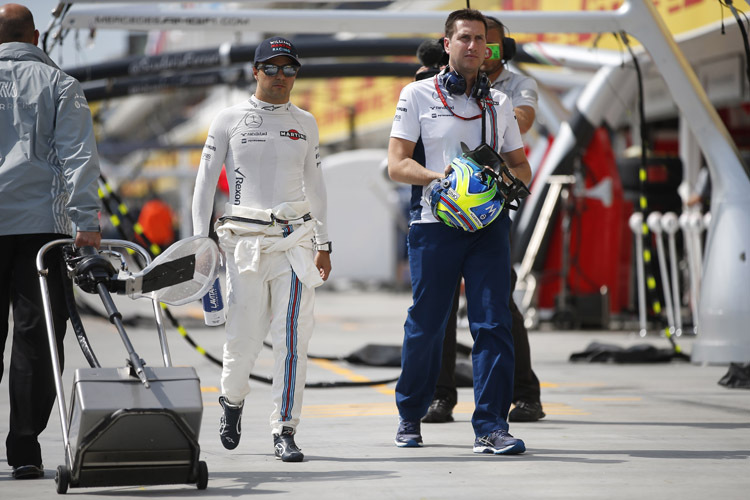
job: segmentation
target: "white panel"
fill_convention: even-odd
[[[385,149],[368,149],[343,152],[323,158],[323,168],[328,198],[328,232],[333,244],[331,282],[345,281],[383,283],[392,283],[395,277],[397,250],[395,213],[399,208],[394,196],[392,183],[385,178],[381,166],[387,154]]]

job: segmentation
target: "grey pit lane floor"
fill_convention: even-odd
[[[646,341],[658,347],[669,346],[665,339],[655,335],[642,340],[631,332],[540,331],[530,333],[533,366],[542,383],[542,399],[547,417],[538,423],[511,424],[511,433],[525,440],[528,452],[520,456],[489,456],[472,454],[473,434],[470,421],[473,406],[471,389],[460,389],[455,424],[423,424],[424,448],[399,450],[393,443],[397,422],[392,383],[380,386],[307,390],[297,442],[306,455],[304,463],[287,464],[274,459],[268,419],[271,409],[269,385],[254,382],[244,410],[242,442],[235,451],[224,450],[218,439],[219,406],[217,401],[220,369],[185,342],[175,328],[168,325],[167,330],[174,365],[194,365],[201,379],[204,409],[200,440],[202,460],[208,462],[209,488],[200,492],[192,485],[141,486],[101,488],[71,488],[66,495],[87,498],[225,498],[229,497],[341,499],[360,498],[454,499],[461,498],[564,499],[743,499],[750,498],[750,390],[726,389],[716,383],[726,371],[726,366],[700,366],[682,362],[630,365],[569,363],[568,357],[596,340],[626,346]],[[316,313],[317,327],[308,351],[313,355],[344,356],[367,344],[400,345],[410,295],[401,293],[323,291],[317,295]],[[55,497],[54,469],[64,462],[57,406],[41,439],[46,473],[44,480],[13,481],[9,466],[0,467],[0,499],[45,498]],[[381,380],[398,376],[399,369],[310,360],[307,381]],[[103,366],[123,366],[126,355],[115,329],[104,320],[85,315],[88,334]],[[201,326],[199,306],[171,308],[202,348],[220,358],[224,330]],[[153,319],[126,328],[138,352],[153,367],[161,364]],[[67,363],[64,378],[68,402],[73,370],[86,365],[69,327],[66,342]],[[116,297],[126,319],[150,314],[150,303]],[[8,395],[7,369],[0,387],[0,434],[7,435]],[[270,349],[263,349],[254,373],[270,376],[272,361]],[[468,330],[459,330],[459,342],[470,343]],[[679,342],[690,353],[692,338],[680,337]],[[86,302],[102,309],[95,296],[85,296]],[[8,367],[10,340],[4,354]]]

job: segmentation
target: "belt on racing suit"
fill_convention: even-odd
[[[277,224],[284,225],[288,225],[295,221],[299,221],[306,222],[312,219],[311,213],[307,213],[300,217],[292,219],[283,219],[276,217],[272,212],[270,215],[270,220],[255,219],[237,216],[223,216],[218,219],[218,222],[222,223],[225,221],[231,221],[254,224],[267,225],[272,226]]]

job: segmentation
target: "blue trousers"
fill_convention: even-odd
[[[505,212],[488,227],[471,234],[440,223],[413,224],[409,230],[408,244],[413,296],[413,305],[408,309],[402,353],[402,371],[396,387],[396,402],[402,420],[418,421],[425,415],[432,400],[441,365],[443,338],[452,303],[453,295],[460,277],[464,277],[469,325],[474,342],[472,351],[475,409],[471,420],[476,436],[486,435],[497,429],[508,430],[507,417],[511,405],[513,386],[514,358],[509,302],[510,294],[510,270],[509,217]]]

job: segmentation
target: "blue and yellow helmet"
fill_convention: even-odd
[[[504,201],[497,194],[497,185],[495,179],[483,172],[483,168],[472,159],[463,155],[454,159],[451,163],[453,170],[446,178],[434,183],[426,194],[433,214],[438,220],[450,226],[470,232],[474,232],[487,226],[496,219],[502,210]]]

